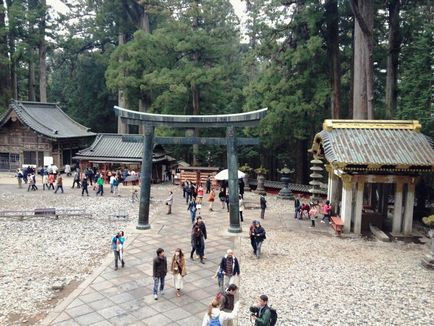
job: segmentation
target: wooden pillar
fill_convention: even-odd
[[[364,188],[365,182],[364,184],[364,179],[361,177],[358,182],[357,185],[356,201],[355,212],[355,216],[354,233],[357,234],[361,234],[362,218],[363,200]]]
[[[353,188],[352,185],[352,177],[349,175],[343,175],[342,178],[343,185],[342,192],[342,200],[341,219],[343,220],[344,226],[344,232],[348,233],[351,231],[352,209]]]
[[[395,185],[394,206],[394,212],[392,228],[392,234],[396,235],[401,233],[402,231],[402,212],[403,190],[403,184],[402,180],[398,179]]]
[[[411,235],[412,231],[413,216],[414,204],[415,184],[416,183],[412,182],[408,184],[405,202],[405,204],[404,221],[403,230],[404,235]]]

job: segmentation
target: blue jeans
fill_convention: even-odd
[[[192,222],[192,224],[194,224],[196,216],[196,211],[190,210]]]
[[[159,286],[159,290],[160,292],[164,290],[164,288],[165,276],[161,277],[155,277],[153,278],[154,280],[153,294],[155,295],[158,294],[158,284]]]
[[[262,241],[256,241],[256,254],[257,258],[259,258],[261,254]]]

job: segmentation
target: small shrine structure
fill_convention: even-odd
[[[328,198],[331,202],[335,212],[340,216],[344,223],[344,232],[352,232],[359,234],[371,224],[391,233],[393,235],[411,235],[412,231],[416,178],[422,173],[432,173],[434,169],[434,145],[432,140],[420,132],[421,126],[418,121],[346,120],[325,120],[323,124],[323,130],[315,135],[311,150],[315,159],[326,160],[326,169],[328,173]]]

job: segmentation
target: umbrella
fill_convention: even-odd
[[[228,180],[228,169],[225,169],[221,171],[214,177],[217,180]],[[244,177],[245,175],[246,174],[238,170],[238,179],[240,179]]]

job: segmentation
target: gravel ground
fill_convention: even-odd
[[[258,296],[263,293],[268,294],[270,302],[278,311],[278,325],[434,325],[434,273],[423,268],[420,263],[422,255],[428,251],[428,246],[418,244],[398,242],[386,243],[373,240],[364,240],[358,237],[340,238],[324,232],[324,228],[308,229],[309,221],[303,221],[304,225],[301,229],[295,220],[290,221],[284,228],[270,225],[267,231],[267,238],[263,245],[263,256],[259,260],[253,256],[250,245],[250,239],[244,236],[241,240],[242,282],[242,303],[239,326],[249,325],[249,306],[256,301]],[[281,210],[277,204],[273,204],[274,210]]]
[[[34,323],[56,304],[56,298],[66,290],[71,282],[74,287],[96,268],[110,250],[111,236],[116,232],[125,228],[129,220],[112,218],[112,214],[123,209],[129,213],[130,218],[137,219],[138,203],[133,204],[128,200],[133,187],[121,187],[121,197],[115,197],[108,191],[109,187],[105,186],[105,197],[96,197],[94,192],[90,190],[90,197],[82,197],[79,189],[71,189],[72,178],[65,178],[65,194],[55,194],[51,191],[43,191],[29,192],[25,189],[18,189],[13,178],[6,174],[0,174],[0,210],[31,210],[42,207],[69,208],[85,209],[93,217],[59,217],[58,221],[53,218],[41,217],[26,218],[22,222],[15,218],[0,218],[1,231],[7,237],[3,241],[0,268],[0,325]],[[163,186],[154,186],[153,191],[157,193],[161,190],[167,191]],[[155,207],[154,201],[151,207],[151,215]]]

